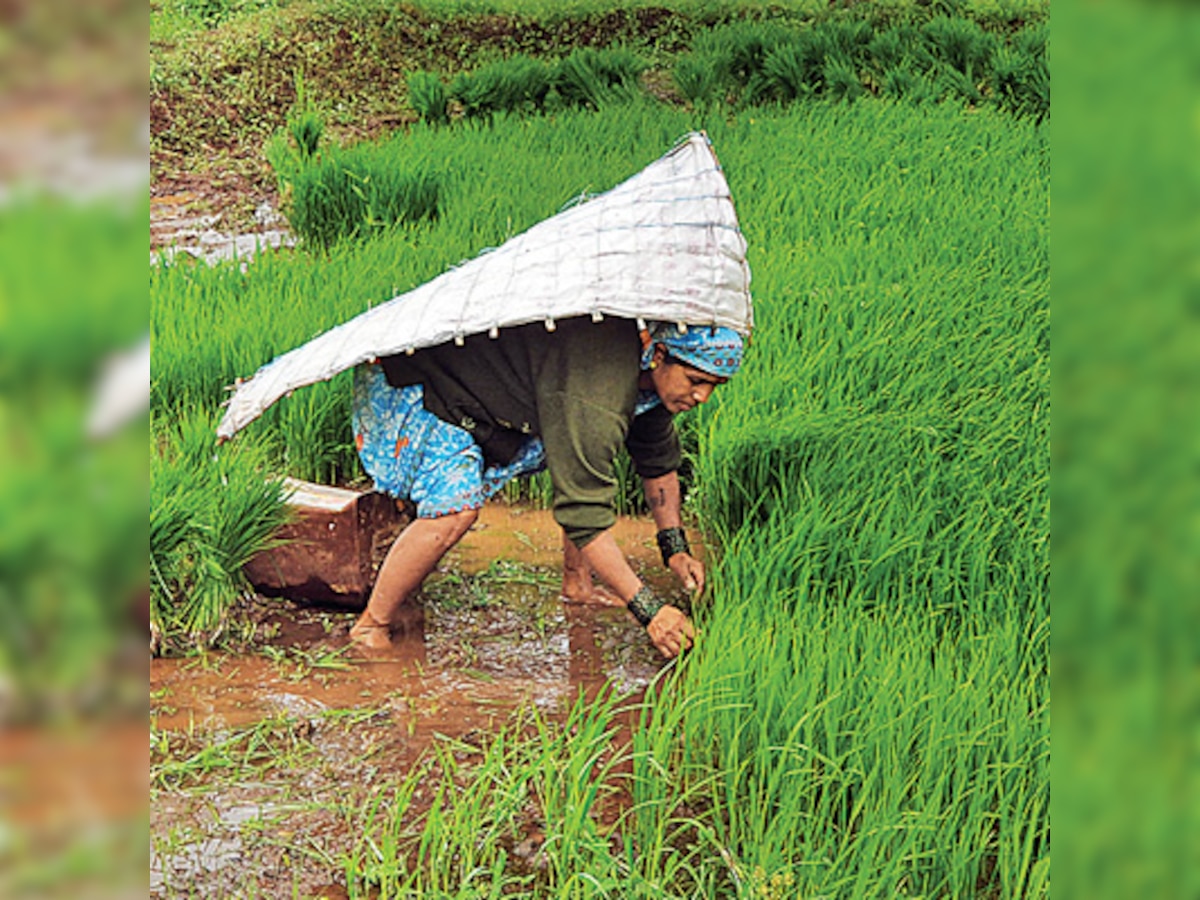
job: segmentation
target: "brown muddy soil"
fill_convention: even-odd
[[[340,896],[329,889],[344,882],[340,861],[360,836],[352,823],[372,792],[406,774],[436,740],[482,741],[524,705],[532,704],[552,718],[560,718],[581,690],[593,697],[609,684],[636,698],[664,664],[639,626],[619,607],[565,605],[560,598],[561,533],[549,512],[491,503],[471,531],[430,578],[389,653],[365,656],[348,646],[347,632],[355,614],[294,606],[285,601],[259,601],[260,632],[270,638],[247,654],[154,660],[151,669],[151,896]],[[617,524],[616,539],[645,579],[680,604],[686,601],[658,558],[652,520],[632,517]]]

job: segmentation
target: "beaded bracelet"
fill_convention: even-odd
[[[667,604],[656,597],[648,586],[643,585],[632,598],[628,601],[627,608],[637,621],[644,627],[648,626],[656,614]]]
[[[685,530],[681,527],[672,527],[659,530],[656,536],[657,543],[661,553],[664,566],[669,566],[669,559],[677,553],[683,553],[690,554],[690,549]]]

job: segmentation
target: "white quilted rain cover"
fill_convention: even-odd
[[[587,314],[726,326],[748,336],[753,324],[745,240],[740,230],[727,183],[705,135],[692,132],[670,152],[612,190],[551,217],[500,246],[334,328],[269,363],[235,389],[216,434],[229,439],[290,390],[331,378],[345,369],[374,358],[435,345],[477,333],[543,320],[551,329],[555,319]]]

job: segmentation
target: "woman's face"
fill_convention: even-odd
[[[705,402],[710,398],[715,387],[726,382],[727,378],[713,375],[676,360],[667,355],[662,345],[656,345],[653,359],[658,364],[649,371],[652,383],[664,407],[673,414],[685,411]]]

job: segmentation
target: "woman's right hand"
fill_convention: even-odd
[[[695,635],[692,623],[680,609],[671,605],[666,605],[659,610],[647,626],[647,632],[653,644],[668,659],[672,659],[693,645]]]

